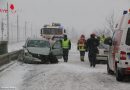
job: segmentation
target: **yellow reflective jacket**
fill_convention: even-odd
[[[68,40],[64,40],[63,38],[62,43],[62,48],[67,49],[69,49],[69,44],[70,40],[66,39]]]
[[[84,40],[81,44],[79,39],[77,46],[79,51],[86,51],[86,44],[85,46],[86,40]]]

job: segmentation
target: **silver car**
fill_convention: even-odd
[[[58,59],[61,59],[62,57],[63,52],[62,50],[60,41],[56,41],[53,43],[49,43],[51,42],[47,40],[42,38],[43,39],[39,38],[41,39],[36,38],[38,39],[34,38],[36,39],[28,39],[23,47],[23,53],[21,54],[19,59],[25,61],[23,62],[28,62],[30,63],[36,61],[34,62],[41,61],[43,63],[58,63]]]
[[[98,47],[99,52],[96,57],[97,63],[100,63],[101,61],[105,63],[107,63],[108,57],[108,49],[109,47],[108,46],[104,44],[100,44]]]

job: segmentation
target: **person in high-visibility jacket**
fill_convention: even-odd
[[[81,35],[79,41],[78,39],[77,48],[79,50],[80,54],[80,60],[83,61],[84,61],[84,59],[86,48],[86,44],[85,46],[86,42],[85,37],[84,35]]]
[[[61,40],[61,43],[63,51],[63,56],[64,62],[68,62],[68,57],[69,51],[71,48],[71,42],[67,37],[67,35],[64,35],[64,39]]]
[[[100,36],[100,43],[103,44],[104,44],[105,39],[105,35],[101,35],[103,36]]]

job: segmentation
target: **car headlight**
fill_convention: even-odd
[[[28,53],[28,50],[26,49],[23,51],[26,53]]]
[[[24,52],[26,56],[32,56],[31,53],[30,55],[27,49],[24,49]]]

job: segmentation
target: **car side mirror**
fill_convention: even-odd
[[[113,38],[109,37],[104,40],[104,44],[111,46],[112,46],[112,39]]]

